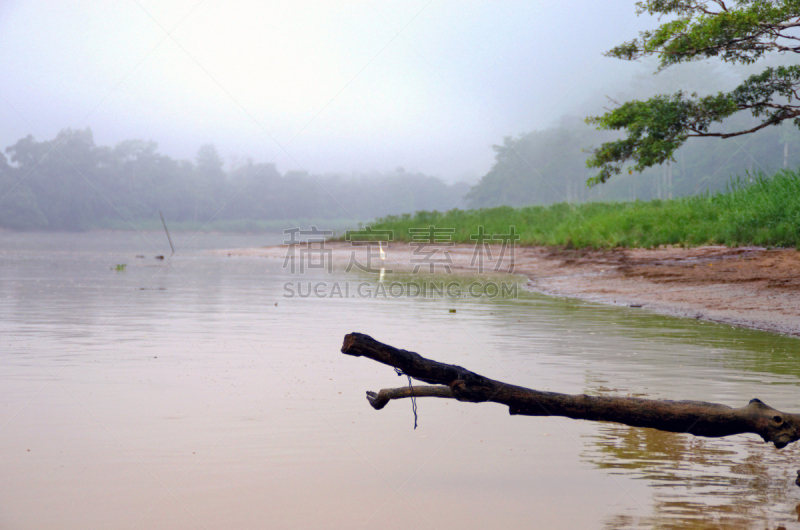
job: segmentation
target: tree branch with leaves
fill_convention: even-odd
[[[767,67],[762,73],[751,76],[731,91],[703,97],[681,91],[671,95],[658,95],[647,100],[626,102],[602,115],[587,118],[587,122],[602,130],[624,131],[625,138],[605,143],[593,151],[586,164],[600,172],[589,180],[590,185],[602,183],[623,170],[626,163],[634,163],[627,170],[640,172],[649,167],[673,160],[673,153],[691,137],[729,138],[752,133],[764,128],[791,120],[800,128],[800,66]],[[750,64],[764,58],[767,53],[800,53],[800,1],[741,0],[737,1],[648,0],[637,3],[637,13],[671,18],[656,29],[641,32],[639,38],[622,44],[607,52],[607,56],[629,61],[656,55],[659,61],[658,71],[680,63],[717,58],[732,64]],[[716,132],[712,126],[743,110],[759,120],[756,126],[732,132]]]

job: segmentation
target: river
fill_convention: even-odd
[[[800,452],[793,444],[780,452],[753,435],[711,439],[560,418],[511,417],[503,406],[419,398],[417,430],[410,401],[395,401],[379,412],[368,406],[364,391],[408,384],[387,366],[338,353],[345,333],[356,331],[443,362],[458,364],[489,377],[539,389],[563,392],[713,401],[739,407],[755,396],[781,411],[800,411],[800,341],[795,338],[694,320],[671,318],[628,309],[520,292],[515,296],[378,296],[378,276],[312,269],[292,275],[281,260],[213,255],[206,250],[281,243],[281,235],[173,234],[174,257],[162,233],[100,232],[73,234],[2,232],[0,244],[0,528],[104,529],[395,528],[757,528],[791,527],[800,517],[800,489],[794,483]],[[367,287],[357,296],[287,296],[286,284],[296,281]]]

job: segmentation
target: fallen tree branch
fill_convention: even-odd
[[[427,359],[416,353],[396,348],[359,333],[352,333],[345,336],[342,353],[358,357],[362,356],[393,367],[413,378],[436,386],[409,387],[384,389],[377,393],[367,392],[368,401],[376,409],[381,409],[391,400],[413,397],[429,397],[450,398],[466,402],[494,402],[508,406],[511,415],[557,416],[594,421],[610,421],[636,427],[647,427],[669,432],[688,433],[699,436],[720,437],[744,433],[758,434],[767,442],[772,442],[778,450],[800,439],[800,415],[781,412],[754,398],[746,406],[736,409],[720,404],[696,401],[677,401],[564,394],[534,390],[493,380],[460,367]]]
[[[404,387],[388,389],[381,389],[378,393],[367,391],[367,398],[369,402],[376,410],[380,410],[391,400],[414,397],[430,397],[451,398],[455,397],[448,386],[426,386],[422,387]]]

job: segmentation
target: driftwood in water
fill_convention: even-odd
[[[563,394],[539,391],[492,380],[458,366],[446,364],[424,358],[418,354],[386,345],[364,334],[353,333],[345,336],[342,353],[354,356],[362,356],[398,369],[410,377],[437,386],[424,386],[384,389],[377,393],[367,392],[368,401],[376,409],[382,409],[390,400],[413,397],[431,397],[450,398],[466,402],[494,402],[508,406],[511,415],[548,416],[562,416],[575,419],[614,422],[636,427],[647,427],[669,432],[688,433],[699,436],[720,437],[744,433],[758,434],[767,442],[773,442],[778,450],[800,439],[800,415],[781,412],[754,398],[745,407],[733,408],[719,404],[695,401],[676,401]]]

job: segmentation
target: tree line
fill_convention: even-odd
[[[649,131],[653,145],[662,147],[663,158],[639,166],[618,165],[598,181],[598,157],[600,153],[628,153],[625,147],[631,140],[631,130],[608,126],[619,113],[625,115],[623,102],[658,101],[664,92],[682,94],[692,90],[696,98],[717,97],[758,76],[764,67],[774,70],[785,66],[800,69],[800,56],[770,54],[751,64],[732,65],[722,61],[694,61],[661,70],[659,60],[643,58],[631,76],[618,79],[617,86],[608,87],[580,104],[573,105],[570,113],[548,128],[517,137],[507,136],[501,144],[493,146],[496,154],[493,167],[467,195],[467,206],[474,208],[504,205],[517,206],[571,202],[663,199],[725,189],[737,177],[749,179],[748,173],[760,172],[768,175],[780,169],[794,169],[800,162],[800,130],[795,122],[783,121],[744,136],[725,138],[719,135],[758,127],[763,119],[745,112],[734,113],[708,127],[708,136],[673,144],[666,133],[659,136],[652,132],[658,127],[668,127],[674,116],[660,108],[643,110],[635,123],[637,134]],[[608,123],[583,117],[609,108]]]
[[[63,130],[52,141],[37,141],[31,135],[21,139],[0,154],[0,228],[24,230],[84,230],[92,228],[119,227],[156,220],[161,210],[168,222],[212,227],[232,221],[250,221],[237,227],[258,227],[258,221],[315,220],[339,220],[353,224],[381,216],[419,210],[445,210],[457,207],[470,186],[463,183],[448,185],[438,178],[398,168],[395,172],[348,175],[314,175],[299,171],[279,172],[273,164],[248,161],[229,171],[223,170],[224,162],[213,145],[202,145],[193,161],[174,159],[159,152],[155,141],[127,140],[112,147],[95,145],[91,129]]]
[[[610,141],[618,135],[612,132],[595,130],[576,117],[562,119],[558,125],[520,137],[506,137],[502,144],[493,146],[496,154],[494,166],[467,194],[466,203],[470,208],[491,207],[502,205],[520,206],[566,202],[663,199],[724,190],[737,176],[747,180],[758,172],[768,175],[785,168],[793,169],[800,165],[800,130],[795,126],[788,124],[767,128],[742,139],[703,138],[687,143],[675,152],[673,161],[645,169],[641,172],[622,173],[601,185],[590,187],[586,184],[598,171],[586,165],[592,147]],[[752,120],[745,116],[735,116],[725,125],[732,128],[746,127]]]

